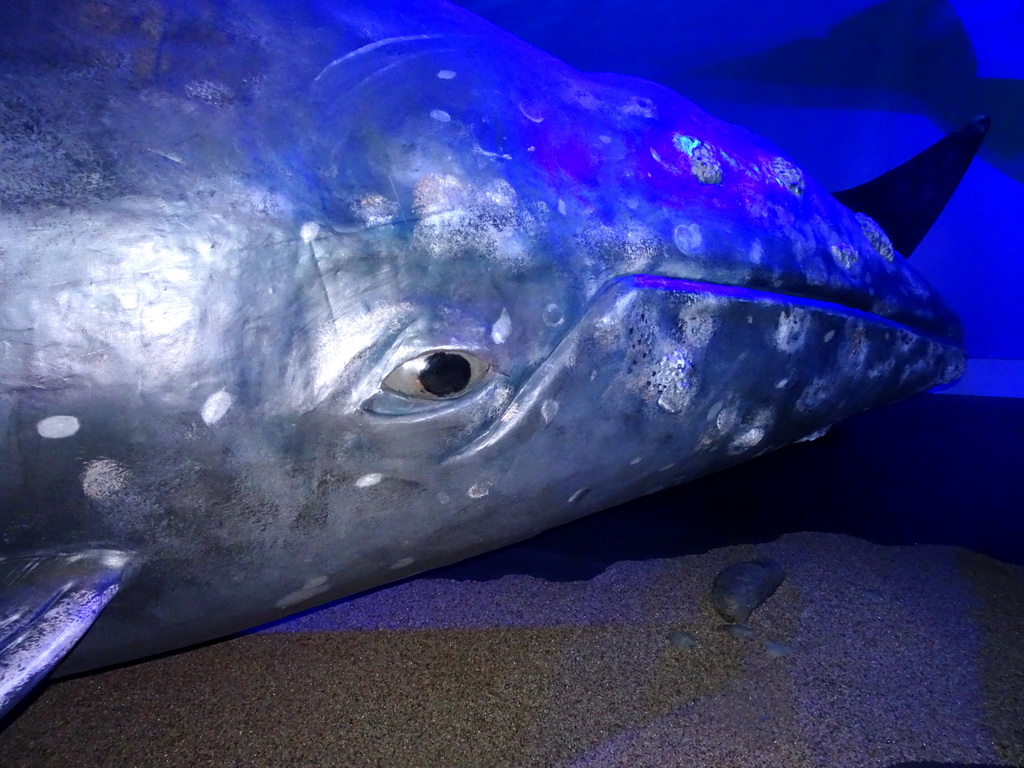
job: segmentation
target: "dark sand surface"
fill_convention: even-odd
[[[566,766],[853,767],[925,762],[1024,766],[1024,569],[950,546],[880,546],[845,535],[797,533],[766,544],[726,547],[698,555],[616,563],[589,580],[553,582],[522,574],[481,581],[426,577],[365,595],[256,633],[180,654],[50,685],[0,736],[0,764],[13,766],[286,765],[375,766]],[[784,564],[788,580],[749,621],[758,639],[738,641],[723,632],[706,596],[712,579],[723,566],[755,556],[769,556]],[[692,633],[698,645],[685,651],[667,641],[674,629]],[[785,656],[768,653],[763,640],[777,641],[791,649]]]

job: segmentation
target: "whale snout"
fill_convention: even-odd
[[[645,493],[711,472],[807,436],[875,403],[896,399],[958,376],[965,356],[957,345],[927,336],[879,316],[835,304],[755,290],[646,275],[632,275],[611,279],[592,301],[583,316],[492,425],[447,462],[485,461],[495,453],[516,455],[503,482],[511,494],[539,483],[560,488],[567,501],[587,487],[577,502],[596,509],[635,493],[638,473]],[[573,457],[565,456],[571,439]],[[549,458],[564,455],[562,463]]]

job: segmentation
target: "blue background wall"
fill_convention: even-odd
[[[1024,246],[1019,231],[1024,219],[1024,3],[1020,0],[781,0],[771,3],[737,0],[708,3],[680,0],[461,0],[462,5],[583,70],[621,72],[663,82],[719,117],[744,125],[773,141],[827,187],[836,190],[857,185],[898,164],[980,113],[992,115],[993,126],[984,148],[942,217],[913,256],[913,262],[963,318],[971,362],[964,383],[950,391],[979,394],[1024,396]]]

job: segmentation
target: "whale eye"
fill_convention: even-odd
[[[471,353],[454,350],[439,350],[420,355],[403,363],[386,376],[382,384],[384,388],[408,396],[427,399],[438,399],[455,398],[465,394],[483,379],[490,367],[487,363]]]

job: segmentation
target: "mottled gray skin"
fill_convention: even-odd
[[[132,554],[126,583],[60,670],[69,673],[200,642],[533,535],[554,525],[764,453],[863,409],[955,378],[963,363],[958,323],[913,269],[886,252],[885,236],[840,205],[772,146],[651,83],[608,75],[583,75],[454,7],[432,2],[205,0],[25,0],[0,11],[0,557],[105,549]],[[472,363],[472,382],[441,400],[416,391],[417,360],[435,350],[453,350]]]

